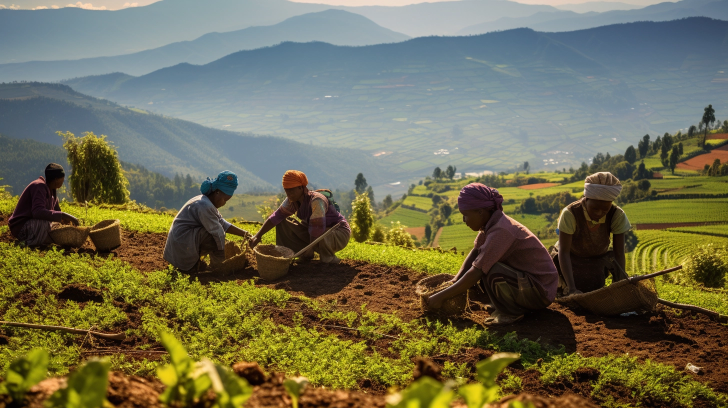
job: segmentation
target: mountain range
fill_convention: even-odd
[[[538,12],[526,17],[516,17],[508,16],[495,20],[480,23],[459,30],[457,35],[475,35],[500,30],[506,30],[515,28],[526,27],[539,31],[558,32],[579,30],[609,25],[643,21],[667,21],[686,18],[703,16],[717,19],[728,20],[728,0],[683,0],[678,2],[666,2],[632,10],[617,10],[600,13],[595,12],[580,14],[578,9],[570,11],[548,11]]]
[[[425,37],[398,43],[359,47],[343,47],[320,43],[284,43],[274,47],[238,52],[203,66],[181,64],[138,77],[119,74],[75,79],[67,83],[77,91],[218,128],[274,135],[321,146],[347,147],[365,150],[393,168],[392,177],[411,175],[432,167],[456,163],[461,170],[507,169],[525,160],[551,165],[577,165],[600,151],[623,151],[635,138],[650,132],[674,131],[700,119],[704,107],[712,103],[720,116],[728,108],[719,97],[727,90],[728,22],[703,18],[692,18],[668,22],[623,24],[565,33],[545,33],[521,29],[464,37]]]
[[[278,188],[282,174],[291,167],[305,169],[311,180],[318,185],[331,188],[348,187],[362,169],[370,169],[367,176],[374,180],[382,180],[386,168],[364,152],[348,149],[312,146],[281,138],[260,136],[207,128],[190,122],[152,114],[140,109],[129,109],[110,102],[86,96],[60,84],[28,83],[0,84],[0,134],[17,139],[28,139],[58,146],[63,143],[55,131],[70,131],[79,136],[89,131],[99,135],[106,135],[118,150],[121,160],[141,165],[169,177],[188,173],[197,178],[214,175],[225,169],[238,173],[241,192],[256,190],[272,191]]]
[[[346,45],[357,46],[404,41],[408,36],[389,30],[377,25],[370,20],[360,15],[344,11],[334,9],[292,17],[276,25],[260,27],[252,27],[236,31],[223,33],[208,33],[192,41],[177,42],[154,49],[125,55],[57,61],[38,61],[0,65],[0,82],[21,80],[32,81],[57,81],[70,78],[119,72],[134,75],[142,75],[166,67],[185,62],[193,64],[206,64],[234,52],[275,45],[285,41],[307,42],[320,41],[338,45]]]

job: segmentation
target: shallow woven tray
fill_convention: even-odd
[[[614,283],[608,286],[591,292],[564,297],[555,299],[560,303],[573,307],[581,307],[595,314],[603,316],[612,316],[633,311],[643,310],[649,312],[654,311],[658,301],[658,297],[653,280],[650,279],[632,283],[628,280],[622,280]]]
[[[440,309],[428,309],[426,300],[431,295],[445,289],[452,285],[445,283],[453,279],[453,275],[445,274],[441,274],[428,277],[421,280],[416,284],[415,291],[420,298],[420,307],[424,310],[436,311],[443,314],[452,315],[462,314],[466,309],[468,302],[468,296],[467,292],[444,301]]]
[[[91,228],[89,235],[97,251],[107,252],[119,247],[121,244],[121,235],[120,220],[116,219],[117,220],[105,220],[98,223]]]
[[[258,272],[261,277],[266,280],[274,280],[286,275],[290,265],[291,259],[294,255],[293,251],[286,247],[274,245],[257,245],[254,250],[256,257]]]
[[[231,257],[226,259],[222,264],[215,269],[216,272],[220,272],[224,274],[233,273],[244,269],[247,265],[247,258],[244,252]]]
[[[76,248],[82,247],[89,235],[90,227],[59,226],[51,229],[49,234],[54,243],[61,246]]]

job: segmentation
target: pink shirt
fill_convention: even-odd
[[[558,272],[547,250],[536,236],[520,223],[506,215],[501,211],[495,211],[484,228],[478,235],[475,241],[475,247],[479,253],[472,264],[487,274],[497,261],[527,274],[540,284],[550,301],[555,299],[558,282]]]

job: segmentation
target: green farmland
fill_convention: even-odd
[[[669,223],[692,222],[728,222],[728,199],[686,199],[682,200],[663,200],[639,202],[625,205],[623,209],[628,216],[632,224],[654,224]]]

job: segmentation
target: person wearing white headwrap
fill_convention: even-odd
[[[622,186],[618,178],[608,172],[599,172],[586,177],[583,198],[567,206],[562,212],[558,222],[557,232],[559,240],[556,246],[551,248],[551,254],[560,276],[559,283],[559,292],[562,296],[593,291],[604,286],[607,277],[611,272],[614,282],[626,278],[625,267],[625,234],[632,228],[622,208],[613,204],[621,192]]]

